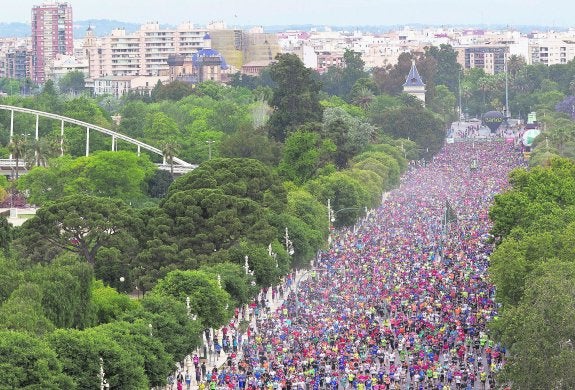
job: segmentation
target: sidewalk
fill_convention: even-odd
[[[193,354],[197,354],[201,358],[203,354],[200,348],[186,357],[184,361],[184,366],[180,373],[185,376],[186,371],[192,379],[189,389],[194,390],[199,389],[199,383],[195,381],[196,375],[192,359]],[[219,371],[222,366],[226,365],[228,356],[222,349],[219,357],[216,357],[216,351],[210,350],[207,355],[206,366],[206,372],[209,373],[216,367]],[[285,282],[283,283],[284,297],[287,297],[290,292],[294,290],[302,280],[305,280],[309,274],[308,270],[296,271],[292,284],[288,287]],[[284,302],[284,298],[278,295],[276,299],[272,299],[272,289],[270,288],[265,298],[266,302],[268,302],[271,313],[275,312]],[[256,317],[251,308],[244,312],[250,319],[250,327],[257,330]],[[242,359],[242,349],[240,344],[238,344],[235,361],[236,363]],[[177,390],[177,385],[175,381],[174,384],[165,386],[165,390]],[[246,319],[240,315],[238,320],[232,319],[237,329],[241,321]],[[223,339],[223,330],[219,329],[217,334],[220,341]],[[247,341],[247,332],[240,335],[242,342]],[[180,369],[178,367],[174,375],[175,379]],[[188,389],[184,381],[183,388],[184,390]],[[179,363],[175,364],[180,367]]]

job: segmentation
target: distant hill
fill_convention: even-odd
[[[0,23],[0,37],[25,37],[31,35],[31,28],[29,24],[23,23]]]
[[[429,27],[441,27],[437,25],[409,24],[379,26],[358,25],[342,26],[332,26],[305,24],[299,25],[295,24],[293,25],[276,25],[264,26],[264,31],[269,32],[280,32],[288,30],[297,30],[308,31],[314,28],[321,31],[326,27],[328,27],[335,31],[361,31],[375,33],[381,33],[401,29],[407,25],[413,28],[417,29]],[[88,27],[91,26],[97,36],[103,36],[107,35],[115,28],[123,28],[129,33],[138,30],[141,25],[140,23],[133,23],[114,20],[91,19],[78,21],[74,22],[74,38],[79,39],[83,38]],[[490,30],[503,30],[509,28],[513,28],[523,33],[527,33],[535,31],[546,31],[551,30],[560,31],[567,30],[563,27],[551,26],[523,25],[517,26],[495,25],[456,25],[448,27],[462,28],[476,28]],[[30,35],[31,29],[29,24],[23,23],[0,23],[0,37],[25,37]],[[234,28],[248,29],[254,26],[238,26]],[[175,26],[166,24],[161,26],[162,28],[173,27]]]

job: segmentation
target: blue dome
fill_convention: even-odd
[[[203,38],[205,40],[210,40],[211,38],[209,34],[210,33],[206,33]]]
[[[192,54],[192,61],[195,67],[200,65],[200,62],[203,57],[217,57],[221,60],[221,64],[220,66],[222,70],[224,70],[228,69],[228,65],[223,57],[217,50],[209,48],[204,48],[206,49],[201,49],[196,52],[197,53]]]

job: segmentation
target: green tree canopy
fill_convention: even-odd
[[[320,134],[316,132],[305,131],[307,129],[301,129],[289,135],[285,142],[283,150],[282,160],[279,165],[278,169],[281,175],[297,184],[302,184],[316,175],[319,169],[329,161],[330,155],[334,153],[336,149],[335,144],[330,139],[322,140]]]
[[[301,125],[311,121],[320,122],[322,115],[322,109],[319,103],[319,95],[320,85],[312,76],[312,71],[304,66],[303,62],[294,54],[278,54],[276,61],[271,67],[271,77],[276,84],[271,104],[274,109],[269,121],[269,135],[277,141],[283,142],[289,134]]]
[[[217,328],[227,323],[231,317],[229,304],[230,304],[230,296],[223,288],[218,285],[217,276],[212,274],[201,271],[177,271],[169,272],[164,279],[160,280],[154,289],[154,293],[171,296],[185,303],[187,297],[190,297],[190,309],[192,314],[197,314],[200,321],[205,328]]]
[[[35,216],[25,222],[18,232],[17,246],[23,255],[29,256],[34,254],[34,247],[38,245],[50,245],[59,250],[68,251],[76,254],[92,265],[94,264],[98,251],[103,247],[120,243],[128,244],[133,241],[130,234],[130,225],[133,221],[131,209],[120,200],[108,199],[85,195],[72,195],[63,198],[56,202],[52,202],[39,209]]]
[[[77,71],[72,71],[65,74],[58,82],[59,91],[75,95],[82,93],[85,89],[85,77],[83,72]]]
[[[62,364],[58,354],[44,341],[36,337],[22,333],[11,331],[0,330],[0,381],[3,387],[15,389],[71,389],[74,385],[71,378],[63,372]]]

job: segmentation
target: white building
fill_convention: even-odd
[[[178,54],[189,56],[201,49],[211,47],[211,42],[206,28],[195,28],[192,23],[184,23],[173,29],[162,29],[158,22],[143,25],[138,31],[128,35],[124,29],[116,29],[109,35],[99,40],[95,38],[93,33],[89,28],[84,41],[84,49],[89,60],[90,77],[95,78],[103,76],[128,76],[147,75],[152,76],[167,75],[169,67],[167,61],[170,55]]]
[[[138,92],[146,94],[150,93],[157,83],[159,81],[163,83],[168,81],[169,77],[167,76],[104,76],[93,80],[94,86],[94,95],[111,95],[117,98],[119,98],[130,92]]]

